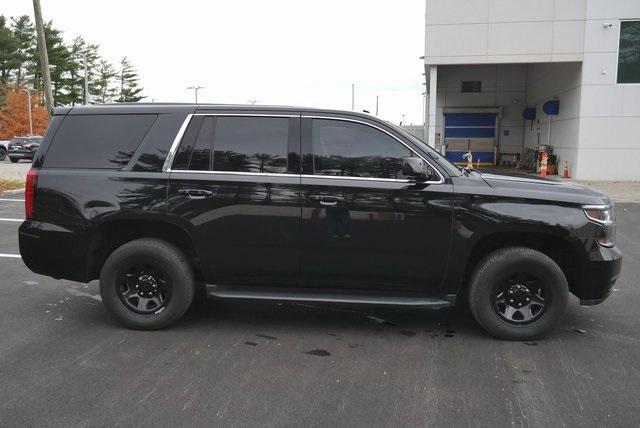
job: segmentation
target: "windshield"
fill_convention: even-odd
[[[408,138],[427,153],[430,159],[434,161],[440,166],[446,170],[449,175],[454,176],[458,176],[462,175],[462,170],[457,166],[444,157],[444,156],[424,142],[407,131],[400,127],[392,124],[392,126],[406,137]]]

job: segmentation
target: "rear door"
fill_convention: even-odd
[[[404,158],[420,156],[397,137],[375,124],[341,117],[303,117],[302,131],[303,145],[302,254],[301,279],[303,286],[357,290],[418,291],[425,295],[433,294],[445,275],[449,249],[452,215],[452,187],[442,179],[435,183],[417,186],[402,176]]]
[[[299,271],[300,195],[300,118],[297,112],[284,112],[259,114],[238,112],[224,113],[213,112],[193,115],[184,130],[184,134],[174,155],[168,192],[168,209],[193,231],[207,283],[218,285],[254,285],[293,286],[297,284]]]

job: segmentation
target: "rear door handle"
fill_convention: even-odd
[[[213,196],[215,194],[212,192],[207,190],[195,189],[180,189],[178,192],[179,194],[187,196],[191,199],[202,199]]]
[[[336,206],[339,202],[344,201],[344,198],[340,197],[341,196],[321,195],[312,195],[308,197],[313,201],[317,201],[323,206]]]

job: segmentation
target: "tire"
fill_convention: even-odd
[[[4,161],[6,157],[7,153],[6,149],[4,147],[0,147],[0,161]]]
[[[121,324],[131,329],[152,330],[164,328],[178,321],[188,309],[193,301],[195,288],[194,275],[188,259],[178,248],[160,239],[142,238],[127,243],[116,249],[106,260],[100,273],[100,291],[103,302],[112,316]],[[151,288],[151,284],[157,284],[157,290],[164,289],[164,294],[160,291],[151,298],[141,298],[140,294],[155,292],[156,287]],[[157,305],[160,300],[163,306]],[[136,290],[138,285],[142,291]]]
[[[11,162],[13,163],[17,163],[19,159],[20,158],[10,157],[9,157]]]
[[[566,278],[558,265],[549,257],[538,251],[523,247],[511,247],[498,250],[490,254],[481,261],[475,269],[471,277],[469,289],[469,305],[474,318],[488,333],[497,338],[508,340],[530,340],[542,337],[557,325],[564,313],[568,302],[569,291]]]

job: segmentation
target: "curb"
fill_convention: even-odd
[[[20,188],[22,189],[16,189],[4,191],[5,192],[0,193],[0,195],[8,195],[21,193],[25,191],[25,188]]]

